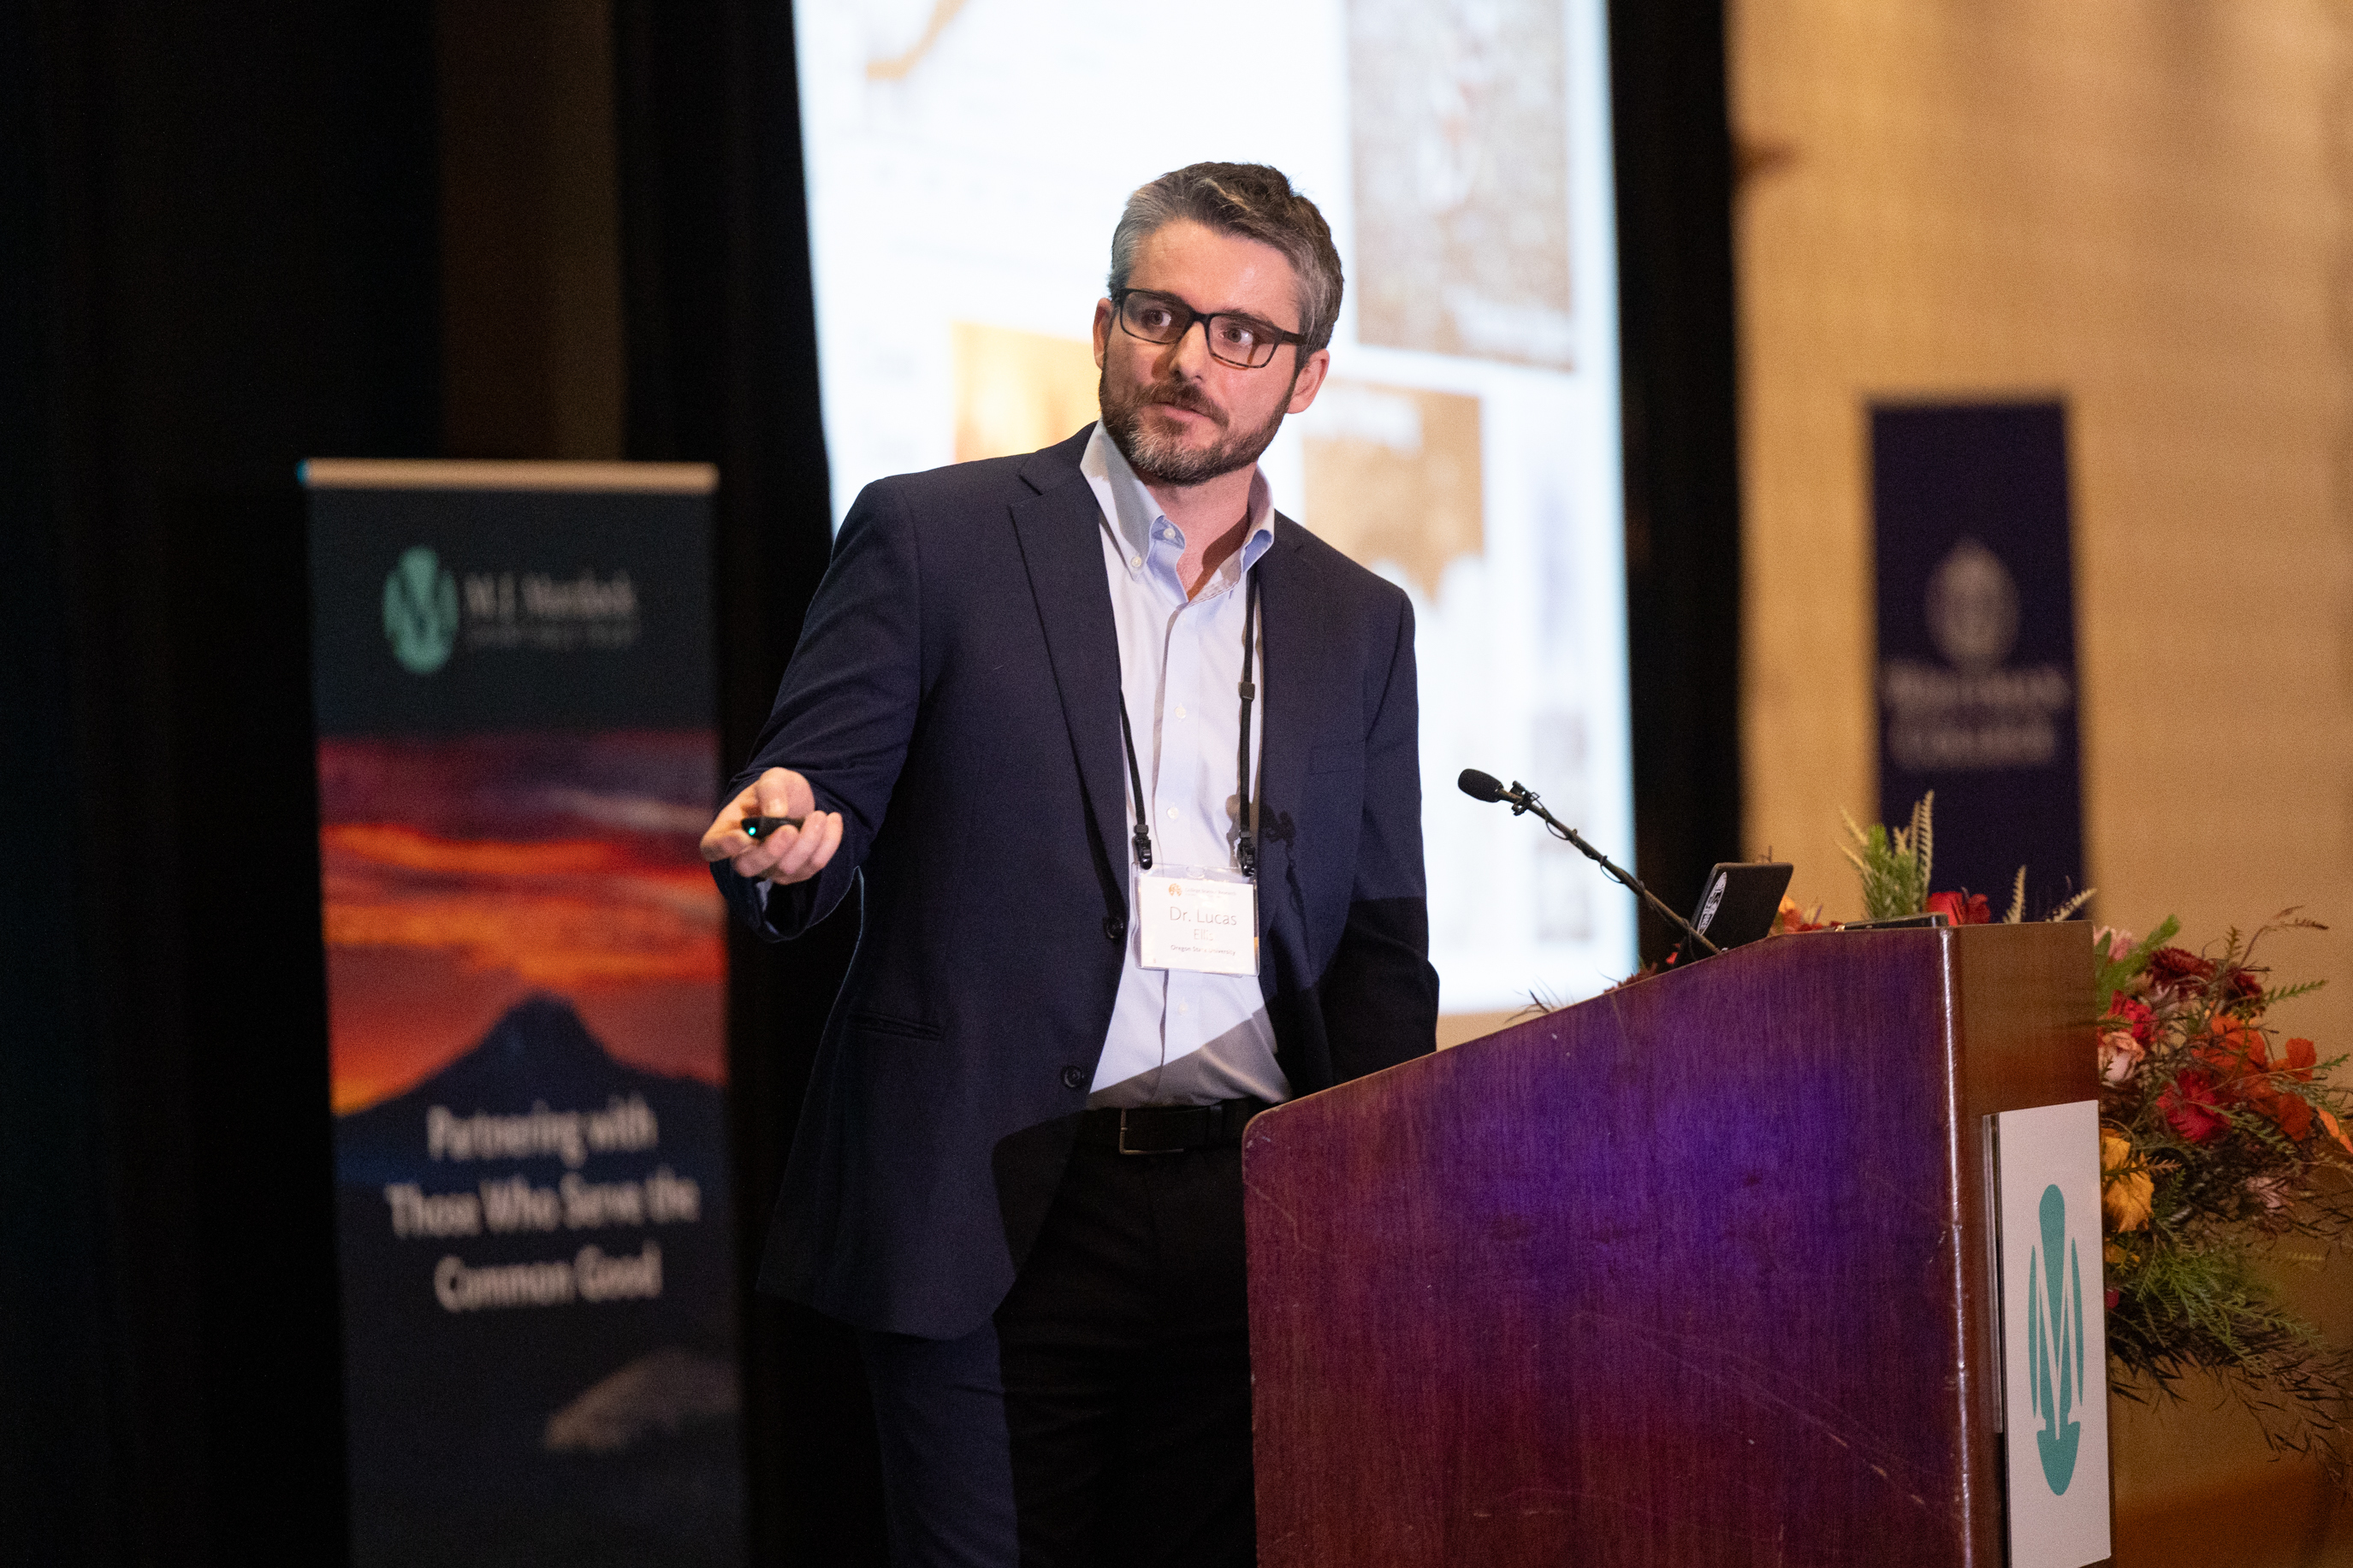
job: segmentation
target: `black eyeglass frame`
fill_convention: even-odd
[[[1205,348],[1213,359],[1230,367],[1250,370],[1263,368],[1271,363],[1276,350],[1287,344],[1303,346],[1307,340],[1303,334],[1288,331],[1271,322],[1244,312],[1199,312],[1184,300],[1161,291],[1124,287],[1111,292],[1114,319],[1122,331],[1140,341],[1165,347],[1179,343],[1197,322],[1203,325]],[[1272,335],[1272,345],[1265,361],[1256,364],[1237,361],[1219,353],[1215,346],[1215,323],[1221,319],[1233,319]],[[1165,303],[1184,318],[1173,334],[1165,340],[1149,338],[1133,329],[1126,321],[1124,307],[1128,299],[1139,295]]]

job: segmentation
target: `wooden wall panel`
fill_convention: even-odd
[[[1838,853],[1841,807],[1863,815],[1875,798],[1865,402],[1875,395],[2063,395],[2071,405],[2089,873],[2103,918],[2141,929],[2173,912],[2202,941],[2299,901],[2335,931],[2278,940],[2269,955],[2290,974],[2334,974],[2337,984],[2282,1016],[2331,1051],[2353,1047],[2353,705],[2347,592],[2353,567],[2353,426],[2347,323],[2353,302],[2353,9],[2331,0],[1873,3],[1868,0],[1733,0],[1727,68],[1744,181],[1736,212],[1742,361],[1746,837],[1799,865],[1796,894],[1852,915],[1859,899]],[[2353,1561],[2353,1518],[2330,1526],[2305,1470],[2269,1467],[2248,1423],[2229,1413],[2118,1411],[2120,1562],[2176,1561],[2166,1510],[2240,1516],[2232,1562]],[[2340,1332],[2353,1329],[2353,1281],[2342,1267],[2297,1288]]]
[[[2302,967],[2346,971],[2353,948],[2346,764],[2353,746],[2346,665],[2348,506],[2337,465],[2348,441],[2347,357],[2335,307],[2346,267],[2342,12],[2314,0],[2080,6],[2053,0],[1891,6],[1829,0],[1742,0],[1732,30],[1735,118],[1751,172],[1739,200],[1746,551],[1748,837],[1799,860],[1801,890],[1848,910],[1854,897],[1836,849],[1840,807],[1864,811],[1873,797],[1864,402],[1875,395],[2064,394],[2073,410],[2091,869],[2107,915],[2141,925],[2176,910],[2202,934],[2303,899],[2343,929],[2278,952]],[[2353,1032],[2353,990],[2309,1005],[2305,1023],[2339,1039]]]

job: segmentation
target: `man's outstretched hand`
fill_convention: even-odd
[[[707,861],[728,860],[736,873],[782,885],[806,880],[821,871],[840,846],[844,826],[840,813],[817,812],[813,792],[803,775],[787,769],[769,768],[723,809],[702,837],[700,847]],[[765,839],[755,841],[742,830],[743,820],[756,816],[801,818],[800,827],[780,826]]]

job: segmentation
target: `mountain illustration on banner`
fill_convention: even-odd
[[[740,1562],[740,1473],[732,1328],[733,1233],[724,1157],[725,1091],[696,1079],[644,1071],[614,1058],[565,998],[543,993],[516,1003],[464,1054],[400,1095],[336,1119],[339,1247],[346,1310],[348,1397],[372,1418],[353,1424],[355,1563],[509,1563],[517,1529],[525,1529],[549,1562]]]
[[[528,1116],[536,1104],[555,1111],[601,1112],[642,1096],[659,1125],[658,1147],[665,1162],[717,1155],[723,1124],[723,1092],[697,1079],[650,1073],[614,1059],[564,998],[542,992],[513,1005],[470,1050],[399,1096],[337,1118],[338,1179],[364,1184],[451,1174],[463,1168],[447,1158],[436,1161],[427,1149],[434,1107],[454,1116]],[[682,1118],[673,1142],[670,1117]]]

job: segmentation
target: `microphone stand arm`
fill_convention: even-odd
[[[1708,955],[1717,955],[1723,951],[1694,928],[1687,920],[1658,898],[1641,880],[1614,863],[1571,827],[1558,821],[1542,805],[1540,797],[1514,781],[1508,795],[1514,815],[1533,813],[1555,834],[1594,861],[1605,874],[1632,892]]]

